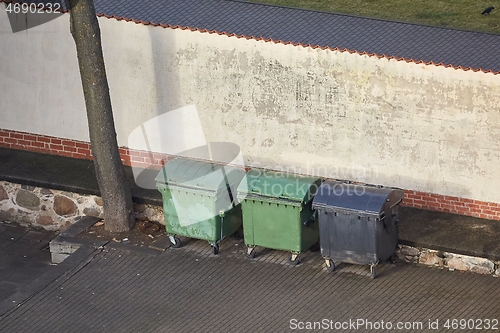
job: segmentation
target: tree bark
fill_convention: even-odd
[[[126,179],[118,148],[111,103],[102,49],[100,31],[93,0],[70,0],[70,30],[75,42],[87,113],[88,124],[96,175],[103,201],[105,224],[105,229],[112,232],[120,232],[132,230],[135,222],[130,187]]]

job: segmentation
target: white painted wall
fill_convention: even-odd
[[[500,203],[499,181],[500,169],[496,165],[500,157],[500,76],[331,51],[311,49],[177,29],[166,29],[110,19],[100,18],[104,51],[119,143],[140,150],[146,141],[128,138],[144,122],[157,129],[145,131],[150,146],[167,153],[183,151],[206,142],[223,141],[238,144],[247,165],[256,165],[324,176],[361,181]],[[10,34],[5,14],[0,14],[1,76],[0,88],[6,97],[0,100],[1,128],[12,129],[88,141],[85,115],[74,46],[69,30],[68,15],[26,32]],[[191,110],[183,117],[164,116],[168,111]]]
[[[88,130],[84,127],[87,122],[74,42],[69,32],[69,15],[64,15],[54,20],[26,31],[13,34],[9,22],[6,11],[0,9],[0,89],[2,93],[0,99],[0,128],[43,134],[89,141]]]

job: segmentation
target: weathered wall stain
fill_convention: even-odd
[[[234,39],[225,46],[230,50],[222,51],[219,46],[216,52],[219,57],[235,57],[234,48],[246,55],[250,65],[245,75],[239,76],[235,86],[219,91],[225,98],[224,109],[230,108],[246,121],[234,121],[222,136],[245,147],[245,138],[256,137],[263,144],[244,150],[248,163],[259,162],[270,167],[309,164],[309,170],[312,174],[326,163],[331,170],[335,167],[375,169],[379,172],[366,172],[367,178],[353,179],[469,197],[483,197],[488,191],[478,186],[489,186],[487,178],[500,175],[486,161],[500,154],[498,135],[492,129],[491,119],[498,123],[499,117],[492,112],[499,97],[500,80],[495,76],[430,66],[419,65],[320,50],[308,50],[287,46]],[[208,79],[212,82],[234,81],[231,77],[233,68],[198,78],[199,82]],[[485,195],[491,199],[500,200],[494,195]],[[238,114],[237,109],[245,110],[244,115]],[[205,101],[198,99],[196,103],[201,106]],[[215,52],[207,45],[206,52]],[[240,91],[237,99],[234,90]]]

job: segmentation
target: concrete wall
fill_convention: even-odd
[[[179,29],[166,29],[100,17],[104,51],[119,143],[133,149],[149,149],[162,153],[176,154],[207,142],[222,141],[238,145],[246,165],[283,169],[301,173],[380,184],[429,193],[500,203],[500,193],[497,188],[500,171],[496,164],[500,156],[500,114],[496,111],[500,101],[500,77],[490,74],[417,64],[341,52],[293,46]],[[22,33],[10,34],[6,14],[0,15],[1,72],[0,128],[84,141],[88,140],[84,105],[79,78],[74,44],[69,33],[68,15]]]
[[[31,133],[48,134],[59,137],[83,140],[89,140],[83,95],[76,56],[76,49],[72,38],[69,32],[69,15],[63,15],[57,19],[29,30],[12,34],[6,11],[0,11],[0,58],[2,59],[0,67],[0,88],[3,93],[0,99],[0,128],[20,130]]]

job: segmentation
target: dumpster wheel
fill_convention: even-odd
[[[370,265],[370,275],[371,273],[370,277],[373,279],[375,279],[376,275],[376,265]]]
[[[333,272],[336,268],[335,262],[331,259],[325,259],[326,267],[328,271]]]
[[[217,255],[219,252],[219,246],[216,242],[215,244],[211,244],[212,250],[214,255]]]
[[[388,261],[389,263],[394,264],[396,263],[396,257],[398,257],[394,254],[393,254],[389,257]]]
[[[255,247],[247,247],[245,251],[245,256],[248,258],[255,258]]]
[[[170,242],[171,242],[171,246],[174,248],[180,248],[182,244],[180,239],[178,237],[174,236],[169,236]]]
[[[300,262],[299,255],[294,253],[292,253],[288,258],[288,262],[291,266],[295,266],[299,264]]]

